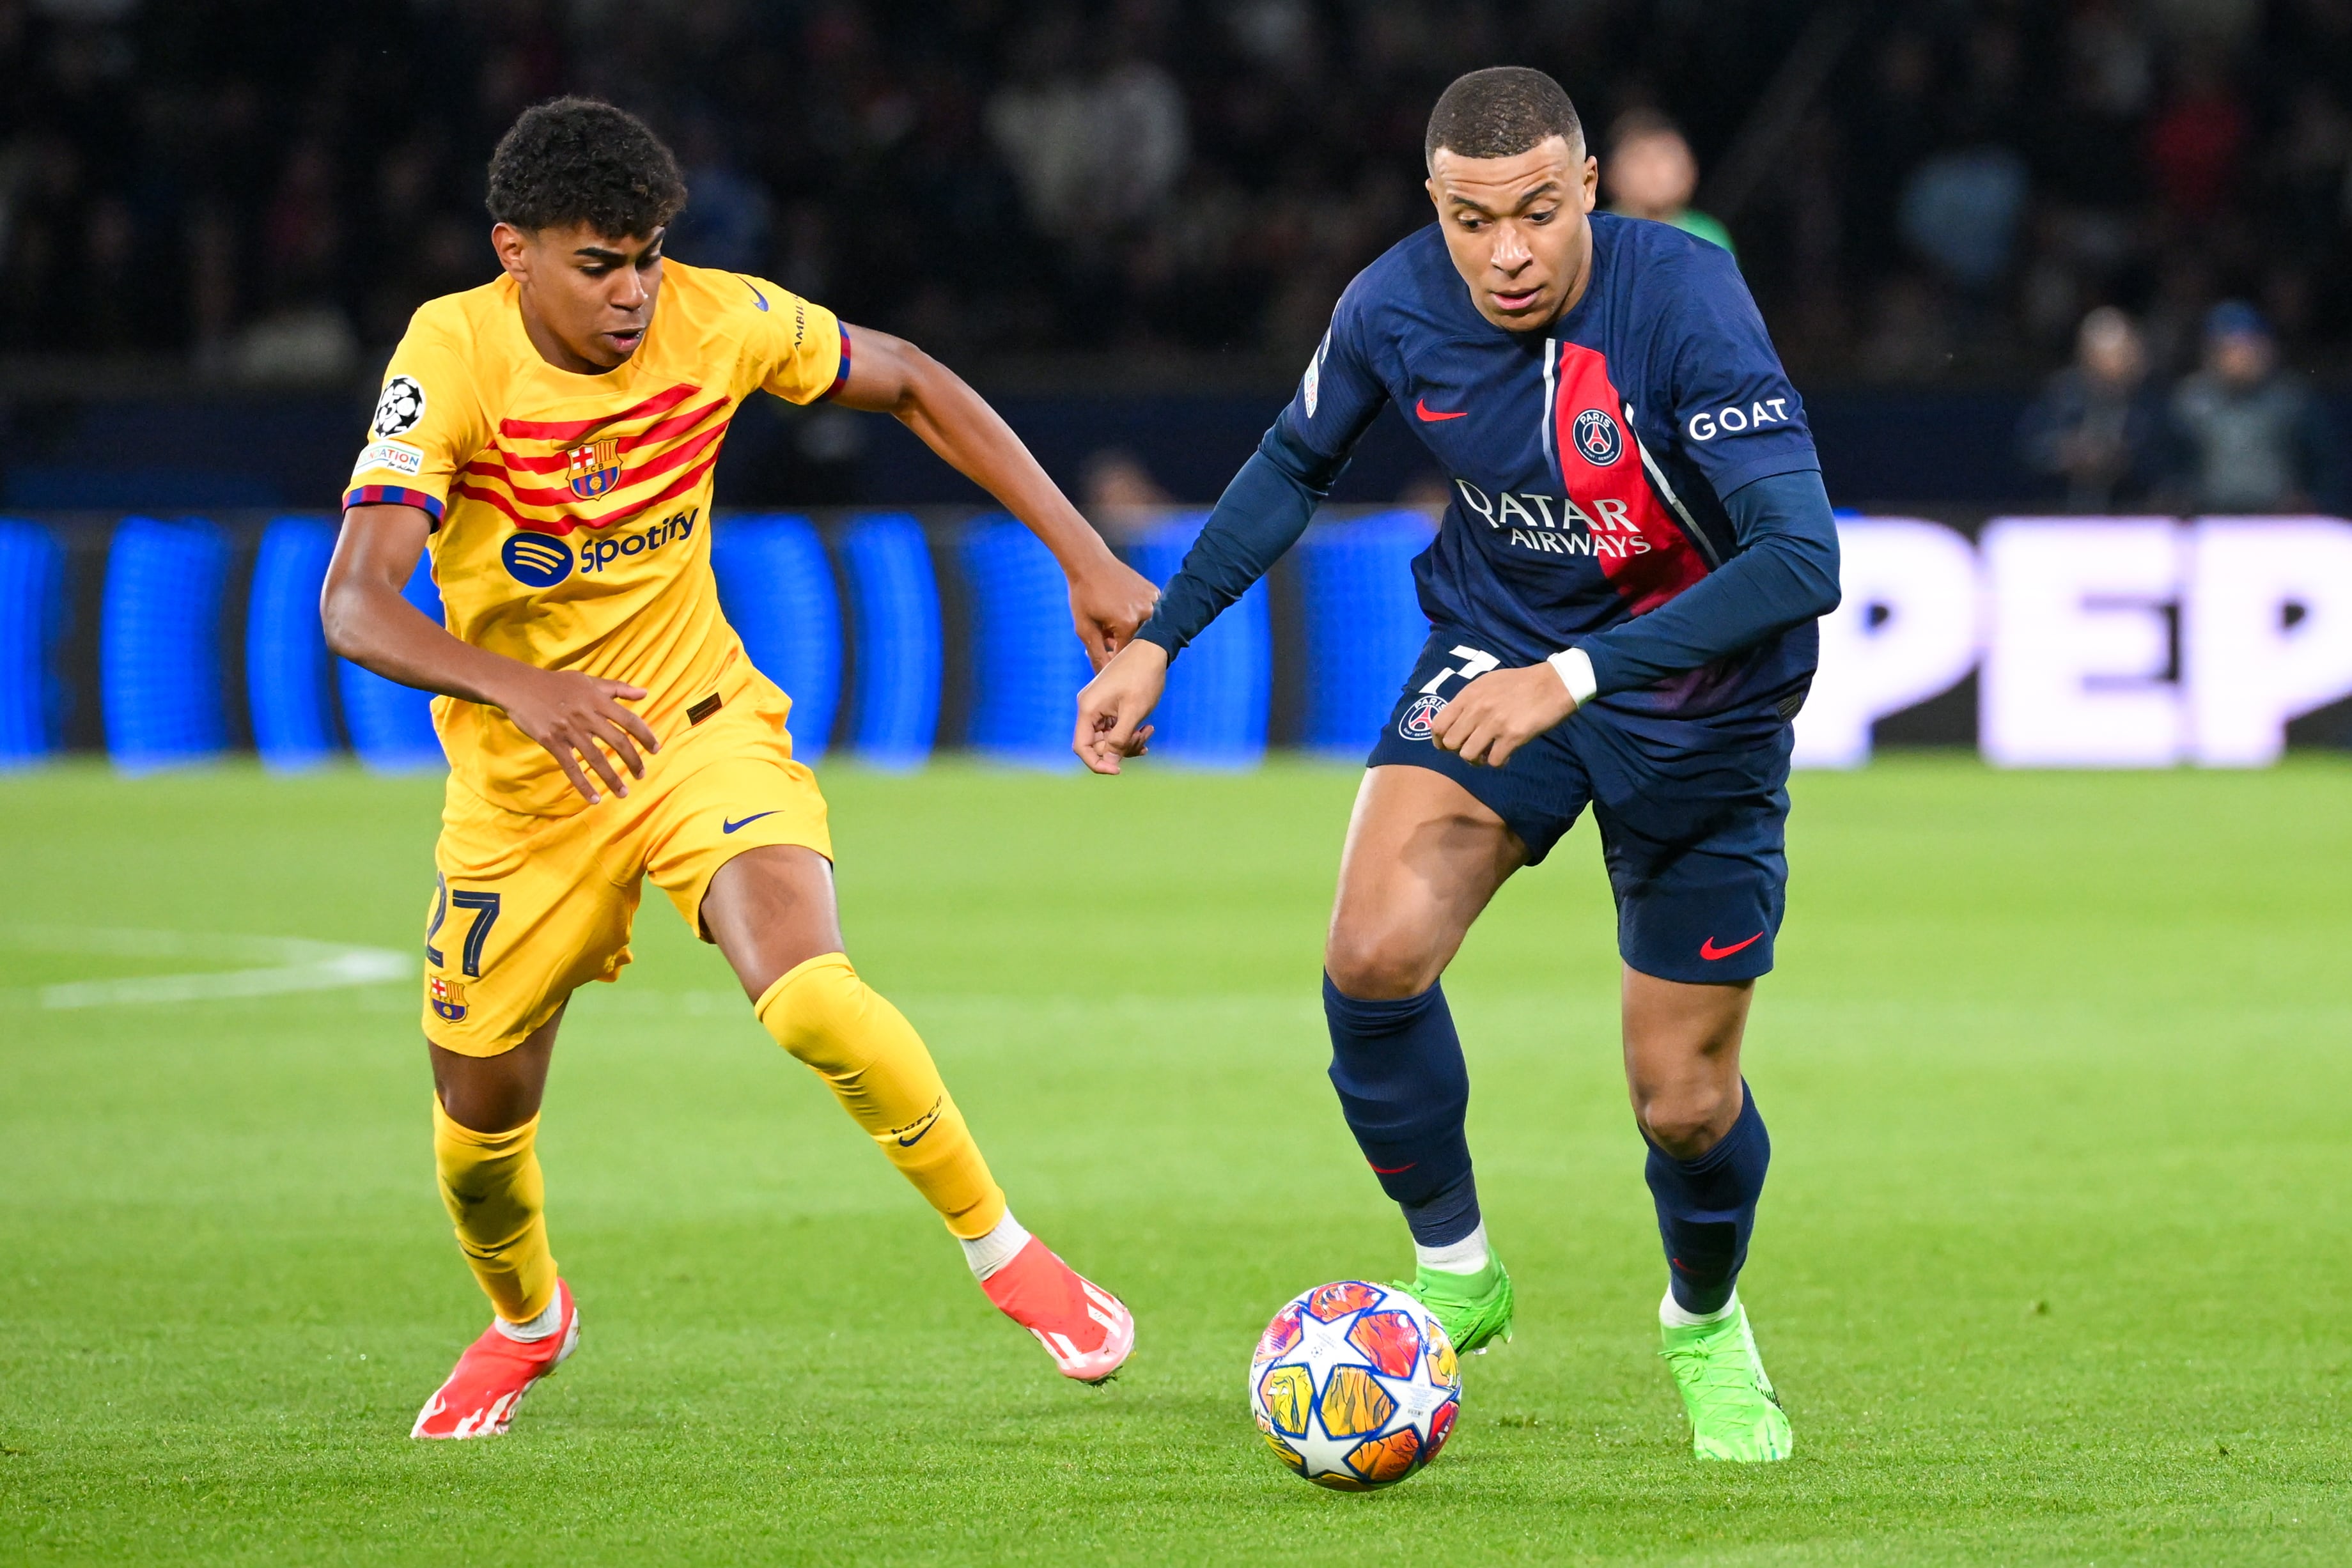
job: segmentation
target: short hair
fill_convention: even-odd
[[[1470,72],[1456,78],[1441,96],[1431,115],[1424,140],[1425,161],[1443,147],[1466,158],[1506,158],[1528,152],[1553,135],[1562,137],[1573,147],[1581,146],[1583,131],[1577,110],[1564,89],[1547,73],[1526,67],[1495,67]]]
[[[529,231],[582,224],[607,237],[647,235],[668,223],[686,204],[688,190],[673,154],[641,120],[597,99],[566,96],[527,109],[498,143],[489,164],[486,204],[492,220]]]

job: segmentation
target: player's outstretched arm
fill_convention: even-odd
[[[844,331],[855,347],[848,379],[833,401],[848,407],[893,414],[950,464],[997,498],[1052,551],[1069,580],[1074,623],[1097,671],[1131,639],[1151,610],[1157,593],[1149,580],[1121,562],[1054,483],[1003,418],[961,379],[913,345],[874,329],[852,326]]]
[[[1303,533],[1346,459],[1324,457],[1297,440],[1278,422],[1231,482],[1138,637],[1081,692],[1072,748],[1096,773],[1117,774],[1120,758],[1141,755],[1152,731],[1142,724],[1161,695],[1168,666],[1177,653],[1262,578]]]
[[[470,645],[420,613],[401,593],[426,547],[431,522],[422,509],[382,503],[347,510],[322,591],[320,611],[331,651],[401,685],[494,706],[555,758],[578,792],[593,804],[602,799],[582,763],[619,797],[629,791],[613,759],[616,756],[631,775],[644,777],[643,752],[657,751],[660,744],[643,718],[621,705],[646,695],[633,685],[572,672],[545,670]]]

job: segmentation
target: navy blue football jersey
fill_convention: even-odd
[[[1721,499],[1756,479],[1820,467],[1804,412],[1730,254],[1665,225],[1595,213],[1591,282],[1578,305],[1543,332],[1509,332],[1479,316],[1434,224],[1402,240],[1353,279],[1279,426],[1325,458],[1344,459],[1385,402],[1394,402],[1450,479],[1452,493],[1436,540],[1414,563],[1422,608],[1433,622],[1475,630],[1506,657],[1528,664],[1672,601],[1738,549]],[[1737,654],[1645,688],[1599,699],[1620,711],[1692,718],[1787,699],[1810,681],[1819,638],[1811,621]]]

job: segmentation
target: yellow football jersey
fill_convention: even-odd
[[[415,505],[434,518],[431,559],[449,631],[465,642],[533,664],[631,683],[649,694],[634,706],[665,741],[685,728],[695,704],[734,695],[752,675],[739,640],[720,612],[710,561],[712,472],[734,410],[756,388],[802,404],[835,392],[847,377],[851,350],[834,315],[761,279],[667,261],[651,321],[636,353],[614,371],[585,376],[548,364],[527,338],[511,277],[428,302],[416,312],[393,358],[344,507],[382,503]],[[533,813],[564,813],[584,805],[551,757],[494,708],[442,695],[434,701],[435,722],[457,779],[494,805]]]

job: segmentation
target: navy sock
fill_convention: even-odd
[[[1474,1173],[1465,1167],[1459,1178],[1422,1202],[1401,1202],[1401,1207],[1416,1245],[1432,1248],[1447,1246],[1469,1237],[1478,1228],[1481,1218]]]
[[[1328,1071],[1351,1131],[1388,1196],[1402,1207],[1417,1244],[1444,1246],[1471,1235],[1480,1219],[1464,1125],[1469,1086],[1465,1062],[1441,987],[1402,999],[1359,999],[1343,995],[1326,975],[1322,990],[1334,1056]]]
[[[1742,1081],[1744,1104],[1730,1131],[1696,1160],[1676,1160],[1652,1145],[1645,1171],[1670,1268],[1670,1290],[1676,1303],[1688,1312],[1708,1313],[1719,1311],[1729,1300],[1745,1260],[1758,1202],[1769,1162],[1769,1139],[1756,1103]]]

